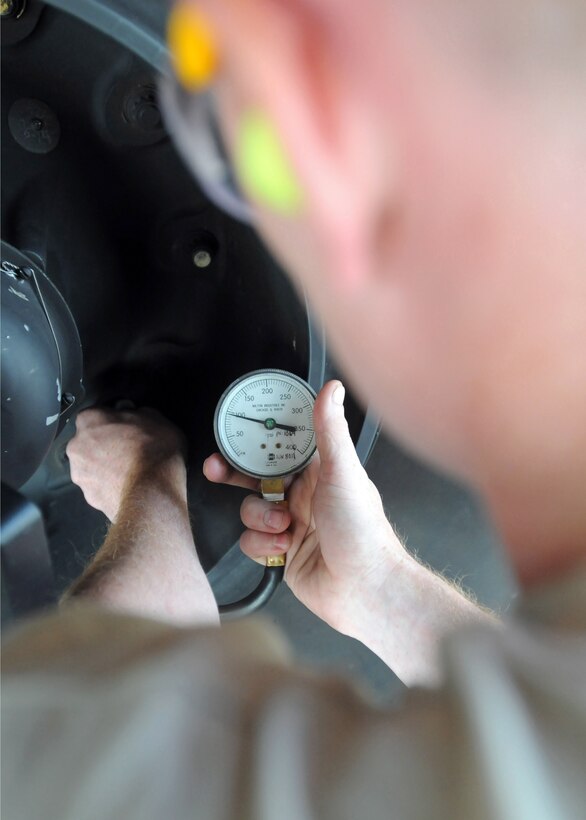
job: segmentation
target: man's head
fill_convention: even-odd
[[[274,123],[304,195],[300,213],[286,217],[259,207],[261,232],[323,319],[342,367],[358,393],[378,408],[388,428],[419,453],[481,489],[495,507],[512,542],[526,540],[530,530],[511,508],[543,501],[554,486],[582,487],[586,444],[586,13],[579,0],[508,3],[416,0],[307,0],[285,3],[274,0],[209,0],[204,6],[218,27],[224,61],[218,91],[223,121],[234,145],[243,112],[258,108]],[[578,496],[571,490],[547,512],[548,528],[576,520],[574,539],[583,523],[577,510]]]

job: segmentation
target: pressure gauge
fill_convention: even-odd
[[[277,478],[301,471],[311,459],[316,449],[313,422],[313,409],[316,393],[302,378],[283,370],[266,369],[254,371],[240,377],[228,387],[218,402],[214,420],[214,430],[217,443],[222,454],[235,469],[250,476],[265,479]]]

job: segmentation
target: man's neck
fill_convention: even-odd
[[[504,482],[496,489],[490,489],[485,493],[492,516],[501,534],[510,559],[521,586],[527,588],[543,585],[569,574],[579,566],[586,564],[586,478],[582,481],[571,477],[568,482],[556,481],[544,482],[541,488],[534,485],[530,487],[511,486],[511,482]]]

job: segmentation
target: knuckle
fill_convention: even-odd
[[[246,554],[251,556],[254,555],[254,533],[250,530],[246,529],[240,536],[240,546],[242,551]]]
[[[240,540],[240,545],[243,552],[253,559],[264,555],[270,550],[266,541],[271,537],[254,530],[247,529],[242,534]]]
[[[255,514],[255,507],[258,500],[255,496],[249,495],[244,498],[241,504],[240,511],[240,517],[245,526],[249,526],[254,523],[257,517]]]
[[[90,408],[81,411],[77,416],[75,421],[77,429],[84,429],[93,426],[95,426],[106,421],[108,417],[106,412],[97,408]]]
[[[215,480],[228,485],[234,483],[233,478],[233,471],[225,461],[221,457],[217,457],[214,461],[214,469],[216,473],[216,477]]]
[[[79,412],[75,419],[75,426],[78,431],[83,428],[86,424],[87,420],[87,413],[91,411],[86,411]]]

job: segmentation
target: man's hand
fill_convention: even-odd
[[[119,611],[125,611],[182,624],[214,625],[218,623],[217,605],[195,549],[188,513],[183,438],[179,431],[154,410],[143,409],[136,412],[119,412],[93,409],[81,413],[77,420],[77,434],[67,447],[73,481],[80,486],[89,504],[105,513],[113,523],[104,543],[82,575],[68,592],[68,598],[87,598],[100,605]]]
[[[369,479],[356,454],[344,415],[343,402],[344,390],[340,382],[329,382],[320,393],[313,408],[318,453],[305,471],[291,482],[287,494],[289,509],[285,510],[255,495],[246,497],[241,508],[242,521],[247,528],[239,540],[243,551],[253,559],[287,552],[286,581],[294,593],[308,608],[339,631],[353,634],[357,625],[356,603],[385,583],[389,574],[407,555],[386,518],[379,493]],[[218,453],[205,461],[204,471],[207,479],[258,490],[258,482],[232,470]]]
[[[115,520],[126,492],[146,477],[151,482],[168,481],[182,498],[185,494],[184,440],[180,432],[157,412],[150,409],[142,409],[136,412],[90,409],[79,414],[76,421],[77,433],[67,446],[67,455],[70,461],[72,480],[81,488],[88,503],[105,514],[111,521]]]
[[[464,622],[482,619],[495,622],[446,581],[418,563],[403,547],[385,516],[380,496],[358,460],[343,413],[343,388],[338,382],[329,382],[320,393],[313,408],[318,454],[303,473],[290,481],[287,494],[289,510],[282,509],[254,495],[244,499],[241,509],[242,521],[247,528],[241,537],[241,547],[247,555],[255,559],[287,551],[286,581],[298,599],[335,629],[361,641],[382,658],[406,684],[436,684],[441,678],[439,647],[442,637]],[[214,454],[204,463],[204,473],[209,479],[259,491],[259,482],[232,470],[220,455]]]

